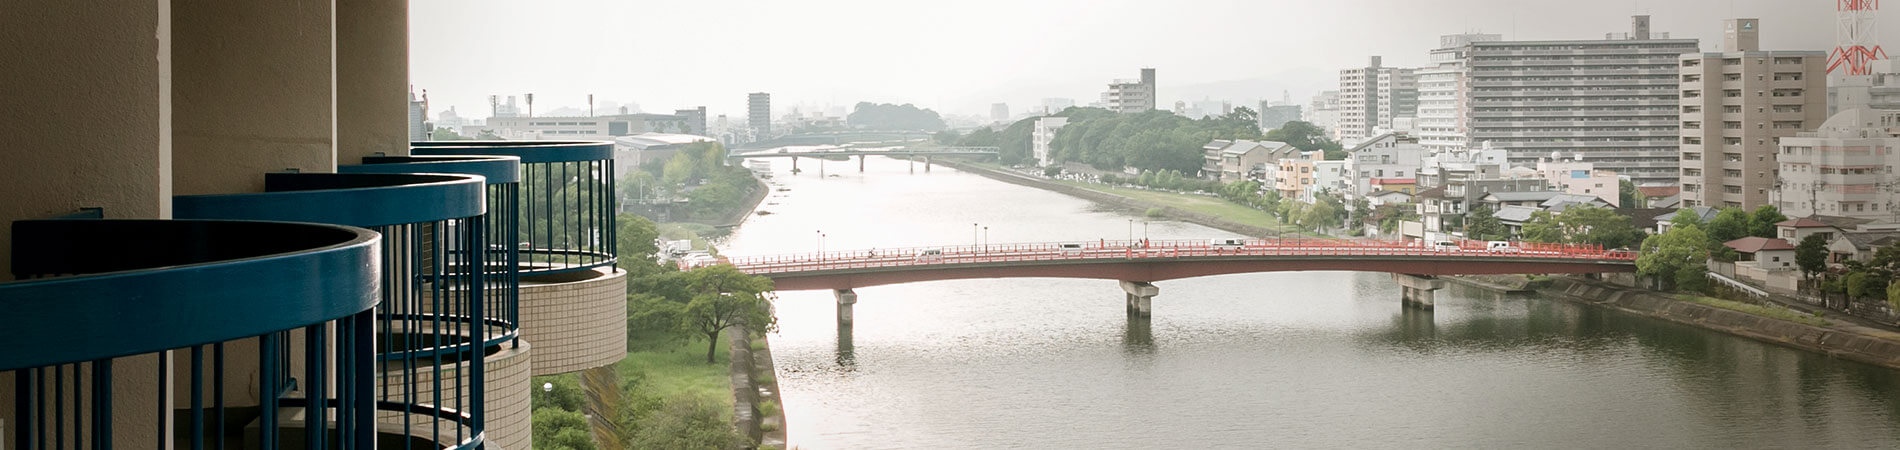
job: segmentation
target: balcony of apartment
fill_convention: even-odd
[[[439,403],[391,401],[376,394],[380,319],[387,239],[365,228],[302,223],[172,220],[58,219],[14,222],[12,262],[16,282],[0,283],[0,297],[7,300],[7,313],[0,315],[0,396],[0,417],[7,421],[7,448],[284,448],[465,447],[482,443],[478,417]],[[393,411],[437,417],[465,440],[412,438],[378,424],[377,414]]]
[[[1540,67],[1525,67],[1502,65],[1475,67],[1470,73],[1473,78],[1478,79],[1497,77],[1552,76],[1616,76],[1620,77],[1635,76],[1662,75],[1674,76],[1679,72],[1674,64],[1648,64],[1636,67],[1574,67],[1562,66]],[[1642,81],[1646,84],[1674,84],[1674,81],[1665,78],[1652,81],[1645,79],[1634,79],[1631,81]]]
[[[1495,100],[1478,100],[1471,102],[1468,106],[1485,108],[1508,107],[1604,107],[1629,106],[1669,106],[1673,107],[1680,104],[1680,100],[1670,99],[1639,99],[1611,100],[1586,97],[1555,99],[1525,100],[1501,100],[1509,97],[1495,97]],[[1597,116],[1616,114],[1616,112],[1607,111],[1586,115]]]
[[[321,223],[367,228],[382,235],[378,261],[387,276],[379,277],[381,300],[374,312],[374,362],[370,364],[375,401],[388,406],[377,412],[375,420],[385,432],[473,447],[493,444],[505,447],[526,446],[529,420],[528,404],[516,400],[527,396],[531,348],[521,340],[512,290],[517,276],[511,267],[499,263],[520,258],[493,222],[512,219],[507,208],[489,209],[489,183],[485,176],[460,174],[349,173],[360,170],[344,165],[334,174],[267,173],[263,193],[174,196],[174,217],[189,219],[254,220]],[[463,170],[497,175],[502,185],[517,162],[506,158],[472,159],[409,162],[437,170]],[[468,416],[461,422],[413,405],[436,405]]]
[[[1541,97],[1583,98],[1598,97],[1633,97],[1656,96],[1671,96],[1680,95],[1674,90],[1628,88],[1624,89],[1574,89],[1552,90],[1526,89],[1479,89],[1472,91],[1471,96],[1475,98],[1508,98]]]
[[[516,157],[522,165],[516,192],[517,225],[506,245],[519,250],[519,315],[523,339],[534,344],[533,376],[567,373],[613,364],[625,356],[626,327],[625,320],[626,272],[618,269],[615,249],[615,173],[612,143],[589,141],[414,142],[412,153],[421,156],[475,155]]]
[[[1647,48],[1590,48],[1578,49],[1573,47],[1561,49],[1537,50],[1506,50],[1495,48],[1481,47],[1473,52],[1476,56],[1494,56],[1498,55],[1521,56],[1569,56],[1640,55],[1665,55],[1670,62],[1674,63],[1683,51],[1675,49]]]

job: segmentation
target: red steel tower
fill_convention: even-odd
[[[1878,44],[1875,23],[1880,0],[1837,0],[1837,48],[1829,55],[1828,72],[1849,75],[1869,75],[1873,71],[1869,62],[1886,58],[1884,51]],[[1843,68],[1847,71],[1843,73],[1836,71]]]

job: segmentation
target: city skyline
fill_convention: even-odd
[[[1381,56],[1393,67],[1421,67],[1438,36],[1470,31],[1502,34],[1509,40],[1600,39],[1606,33],[1625,31],[1630,14],[1652,14],[1655,30],[1701,41],[1702,51],[1719,51],[1722,18],[1754,16],[1780,32],[1764,38],[1764,49],[1827,51],[1835,41],[1831,5],[1746,0],[1681,2],[1635,1],[1619,8],[1590,4],[1528,5],[1502,1],[1402,2],[1367,0],[1323,4],[1209,1],[1162,10],[1063,1],[1021,5],[981,0],[931,13],[933,20],[915,21],[917,10],[856,0],[834,0],[797,6],[736,1],[636,7],[586,0],[520,6],[497,2],[452,3],[424,0],[414,4],[412,46],[430,51],[411,54],[413,84],[431,93],[432,113],[454,106],[467,117],[485,117],[487,96],[537,93],[538,112],[564,107],[585,109],[587,94],[660,112],[705,105],[711,115],[743,115],[746,92],[772,92],[776,114],[819,107],[847,107],[858,102],[911,103],[947,114],[986,116],[993,103],[1007,103],[1020,112],[1048,97],[1074,98],[1084,105],[1137,67],[1156,67],[1162,74],[1159,105],[1208,98],[1246,104],[1290,91],[1297,104],[1330,87],[1340,69],[1363,65],[1367,56]],[[1241,33],[1231,26],[1207,23],[1205,17],[1258,18],[1259,30]],[[1355,38],[1314,38],[1329,33],[1352,34]],[[1272,17],[1312,17],[1279,24]],[[880,65],[852,64],[875,55]],[[787,66],[851,70],[783,70]],[[760,33],[790,37],[761,42]],[[1423,18],[1388,24],[1387,17]],[[855,39],[870,32],[895,37]],[[575,27],[575,19],[600,25]]]

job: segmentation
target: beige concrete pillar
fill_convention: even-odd
[[[1147,318],[1152,316],[1152,299],[1158,295],[1158,287],[1146,282],[1121,281],[1120,285],[1126,294],[1128,316],[1132,318]]]
[[[857,295],[853,289],[841,289],[833,291],[837,301],[836,315],[838,328],[847,329],[852,326],[854,319],[853,309],[857,299]]]
[[[1394,279],[1401,285],[1401,299],[1404,306],[1427,310],[1433,309],[1435,304],[1435,291],[1444,288],[1444,281],[1434,276],[1399,274],[1393,274]]]
[[[0,5],[0,76],[0,135],[8,138],[8,150],[0,152],[0,281],[11,280],[11,222],[64,215],[86,207],[100,207],[109,218],[170,218],[171,185],[171,42],[169,1],[75,2],[68,0],[8,0]],[[153,437],[171,435],[153,416],[166,383],[156,377],[159,354],[115,359],[114,405],[127,413],[114,416],[115,443],[127,448],[161,447]],[[0,374],[0,418],[17,428],[12,374]]]
[[[379,0],[336,0],[336,85],[346,87],[336,92],[337,165],[359,165],[363,157],[380,153],[392,156],[409,155],[408,89],[408,2]]]
[[[336,163],[336,98],[334,12],[332,1],[262,2],[247,0],[195,0],[174,3],[172,16],[175,165],[174,191],[177,195],[262,192],[265,173],[294,169],[308,173],[334,172]]]
[[[0,43],[0,87],[0,136],[6,136],[8,150],[0,153],[0,280],[11,280],[11,223],[16,220],[61,216],[85,207],[102,207],[108,218],[168,218],[171,192],[168,178],[172,138],[168,117],[171,107],[168,2],[145,0],[88,6],[65,0],[11,0],[0,3]]]

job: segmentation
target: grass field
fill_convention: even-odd
[[[1217,197],[1107,186],[1102,184],[1067,181],[1056,181],[1068,185],[1101,192],[1119,195],[1147,203],[1169,206],[1180,209],[1214,216],[1230,221],[1285,231],[1294,231],[1292,227],[1280,223],[1277,218],[1267,212],[1258,210]]]
[[[624,380],[642,371],[646,375],[641,385],[656,397],[667,398],[677,395],[690,395],[729,406],[724,409],[729,415],[732,397],[728,372],[729,359],[723,333],[715,355],[717,363],[709,364],[705,361],[706,343],[704,339],[658,343],[634,343],[640,351],[632,352],[614,366]]]

